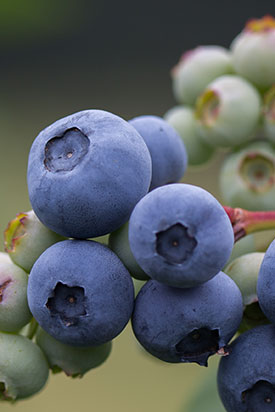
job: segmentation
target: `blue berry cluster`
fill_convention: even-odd
[[[259,21],[251,21],[233,43],[230,52],[218,46],[200,47],[185,55],[173,71],[173,89],[180,106],[172,109],[163,118],[146,115],[127,121],[116,115],[102,110],[85,110],[60,119],[40,132],[34,141],[29,154],[27,180],[32,211],[18,214],[9,224],[5,232],[5,253],[0,253],[0,350],[0,399],[14,401],[32,396],[45,386],[51,368],[53,373],[63,372],[72,377],[82,376],[105,361],[111,353],[112,342],[123,330],[130,320],[135,337],[142,347],[154,357],[169,363],[194,363],[207,367],[209,357],[216,354],[222,355],[218,373],[218,390],[226,410],[230,412],[275,411],[275,370],[273,359],[275,355],[275,240],[265,253],[254,246],[253,253],[236,252],[232,223],[225,209],[212,194],[200,187],[181,182],[188,165],[200,165],[208,160],[217,148],[230,151],[221,171],[221,186],[227,188],[224,197],[228,205],[267,210],[273,208],[275,191],[274,120],[274,48],[270,48],[269,36],[275,36],[275,21],[268,16]],[[259,130],[260,118],[265,140],[252,142]],[[261,75],[261,60],[257,55],[266,57],[265,76]],[[135,292],[133,279],[145,282],[139,291]],[[231,343],[236,333],[242,334]]]

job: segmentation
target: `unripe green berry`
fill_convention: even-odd
[[[256,132],[259,124],[261,105],[260,96],[256,89],[244,79],[233,75],[222,76],[216,79],[206,87],[205,91],[197,98],[195,114],[198,122],[197,130],[201,137],[205,139],[208,144],[219,147],[233,147],[251,140]]]
[[[0,333],[0,399],[9,401],[13,401],[29,397],[35,394],[41,390],[47,382],[49,370],[48,364],[44,355],[37,345],[23,336],[3,333]]]
[[[218,46],[200,46],[183,54],[178,64],[172,69],[172,85],[175,98],[181,104],[194,105],[197,98],[203,91],[207,85],[216,78],[222,75],[232,73],[233,69],[229,51],[222,47]]]
[[[55,243],[64,239],[64,237],[60,236],[43,225],[32,210],[28,212],[17,214],[16,218],[10,221],[4,233],[5,245],[5,249],[15,263],[29,273],[34,263],[42,253],[50,246]]]
[[[258,275],[264,257],[264,253],[259,253],[249,253],[239,257],[230,263],[224,270],[227,275],[233,279],[241,291],[244,305],[244,313],[242,322],[240,328],[240,332],[263,324],[269,323],[267,319],[261,310],[258,303],[257,288]]]
[[[275,85],[269,89],[266,93],[264,97],[263,116],[263,122],[264,132],[265,136],[273,142],[275,143]]]
[[[270,87],[275,81],[275,19],[270,16],[266,16],[260,19],[254,19],[249,21],[242,32],[234,39],[231,46],[233,66],[236,72],[247,79],[258,87],[262,89]]]
[[[109,243],[108,245],[113,252],[117,255],[126,267],[133,278],[140,280],[148,280],[149,276],[143,271],[136,261],[131,250],[129,243],[128,234],[128,230],[129,224],[128,222],[123,225],[117,230],[111,233],[109,237]]]
[[[36,337],[36,343],[41,348],[45,355],[53,372],[56,373],[64,371],[67,376],[76,377],[81,377],[90,370],[100,366],[109,357],[112,346],[112,342],[108,342],[99,346],[89,347],[82,347],[70,346],[58,341],[48,334],[41,328],[39,328]]]
[[[8,254],[4,253],[0,253],[0,330],[6,332],[16,332],[29,322],[31,320],[32,316],[28,306],[27,297],[27,290],[28,276],[26,272],[11,261]]]
[[[188,166],[197,166],[205,163],[213,156],[215,149],[204,141],[199,135],[196,129],[196,121],[192,107],[182,106],[176,106],[171,109],[164,115],[164,119],[172,126],[177,130],[183,141],[187,152],[188,158]]]
[[[224,203],[232,207],[238,207],[250,210],[272,210],[275,206],[275,148],[268,142],[255,142],[246,146],[240,150],[233,153],[229,154],[222,167],[220,174],[220,188]]]

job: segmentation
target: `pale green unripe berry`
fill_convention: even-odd
[[[202,95],[197,99],[195,112],[198,123],[198,131],[208,144],[219,147],[233,147],[249,141],[253,138],[259,125],[261,109],[261,100],[258,91],[249,83],[246,80],[234,75],[226,75],[218,78],[208,85]]]
[[[266,16],[261,19],[257,19],[249,21],[242,32],[235,38],[231,46],[232,54],[232,59],[235,71],[239,74],[247,79],[261,89],[270,87],[275,81],[275,19],[270,16]]]
[[[39,328],[36,337],[36,342],[44,353],[49,363],[51,369],[56,373],[64,371],[67,376],[76,377],[81,377],[90,370],[96,368],[106,361],[111,352],[112,342],[108,342],[99,346],[89,347],[81,347],[71,346],[58,341],[48,334],[41,328]]]
[[[199,135],[196,129],[196,121],[192,107],[182,106],[175,106],[168,111],[164,116],[164,118],[170,125],[174,127],[183,140],[187,152],[188,158],[188,166],[197,166],[206,163],[213,156],[215,149],[204,141]]]
[[[129,223],[127,222],[118,229],[110,234],[108,246],[120,259],[126,267],[133,278],[140,280],[148,280],[149,276],[143,271],[136,261],[130,247],[128,236],[128,231]]]
[[[275,143],[275,85],[274,85],[267,91],[264,97],[263,116],[263,127],[265,136],[273,142]]]
[[[27,292],[28,274],[21,268],[14,264],[6,253],[0,253],[0,331],[9,332],[16,332],[29,322],[32,317],[32,315],[29,309],[27,299]]]
[[[275,206],[275,150],[271,143],[262,141],[264,142],[255,142],[239,150],[228,155],[224,162],[220,172],[220,188],[224,204],[233,207],[238,207],[250,210],[273,210]]]
[[[12,260],[19,266],[29,273],[34,263],[45,250],[53,244],[64,239],[64,237],[60,236],[43,225],[32,210],[28,212],[17,214],[16,218],[10,221],[4,234],[5,244],[5,249],[9,254]]]
[[[232,73],[233,69],[229,51],[222,47],[218,46],[200,46],[198,47],[183,54],[183,55],[179,62],[172,71],[172,86],[175,98],[179,103],[183,104],[194,105],[197,98],[203,91],[207,85],[216,78],[222,75]]]
[[[227,275],[232,278],[241,291],[244,305],[244,314],[242,323],[240,329],[242,331],[246,330],[259,325],[269,323],[259,306],[257,292],[257,284],[259,271],[264,257],[264,253],[259,253],[249,253],[239,257],[230,263],[224,270]]]
[[[232,262],[235,259],[245,254],[257,252],[265,252],[271,243],[274,239],[274,229],[269,229],[271,230],[266,230],[250,234],[242,238],[235,243],[230,257],[228,261],[228,264]]]
[[[32,396],[41,390],[47,382],[49,371],[48,363],[44,355],[38,346],[28,339],[20,335],[0,333],[0,399],[10,401],[14,401]]]

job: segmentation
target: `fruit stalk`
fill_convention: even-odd
[[[235,242],[248,234],[255,233],[255,232],[270,229],[275,229],[275,211],[250,211],[240,208],[232,208],[224,205],[224,210],[225,210],[231,222],[233,228],[234,234],[234,238]]]

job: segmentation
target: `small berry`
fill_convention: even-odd
[[[150,190],[169,183],[174,183],[180,181],[183,176],[187,166],[187,156],[184,144],[176,130],[167,122],[160,117],[147,115],[136,117],[129,121],[129,122],[138,132],[144,140],[149,150],[152,161],[152,178],[149,191]]]
[[[214,147],[207,144],[199,135],[197,131],[196,121],[193,110],[189,107],[185,106],[176,106],[171,109],[164,115],[164,119],[175,128],[181,137],[185,145],[188,157],[188,166],[197,166],[206,163],[213,155],[214,151]]]
[[[197,129],[201,136],[209,144],[219,147],[233,147],[249,141],[253,138],[259,124],[261,106],[260,97],[258,91],[248,82],[243,78],[233,75],[226,75],[215,79],[212,83],[208,84],[205,90],[197,99],[195,112],[198,123]]]
[[[235,71],[239,74],[247,79],[261,89],[270,87],[271,85],[275,83],[275,73],[274,69],[275,59],[275,19],[270,16],[266,16],[260,19],[253,19],[248,22],[243,30],[233,41],[231,46],[232,54],[232,60]]]
[[[220,189],[224,203],[232,207],[238,207],[250,210],[272,210],[274,207],[275,185],[275,150],[271,143],[266,142],[255,142],[245,146],[237,151],[229,154],[222,166],[220,174]]]
[[[172,85],[175,98],[181,104],[194,105],[197,98],[203,91],[208,84],[216,78],[225,74],[233,73],[233,69],[231,59],[230,52],[224,48],[219,46],[200,46],[183,54],[178,64],[172,69]]]

